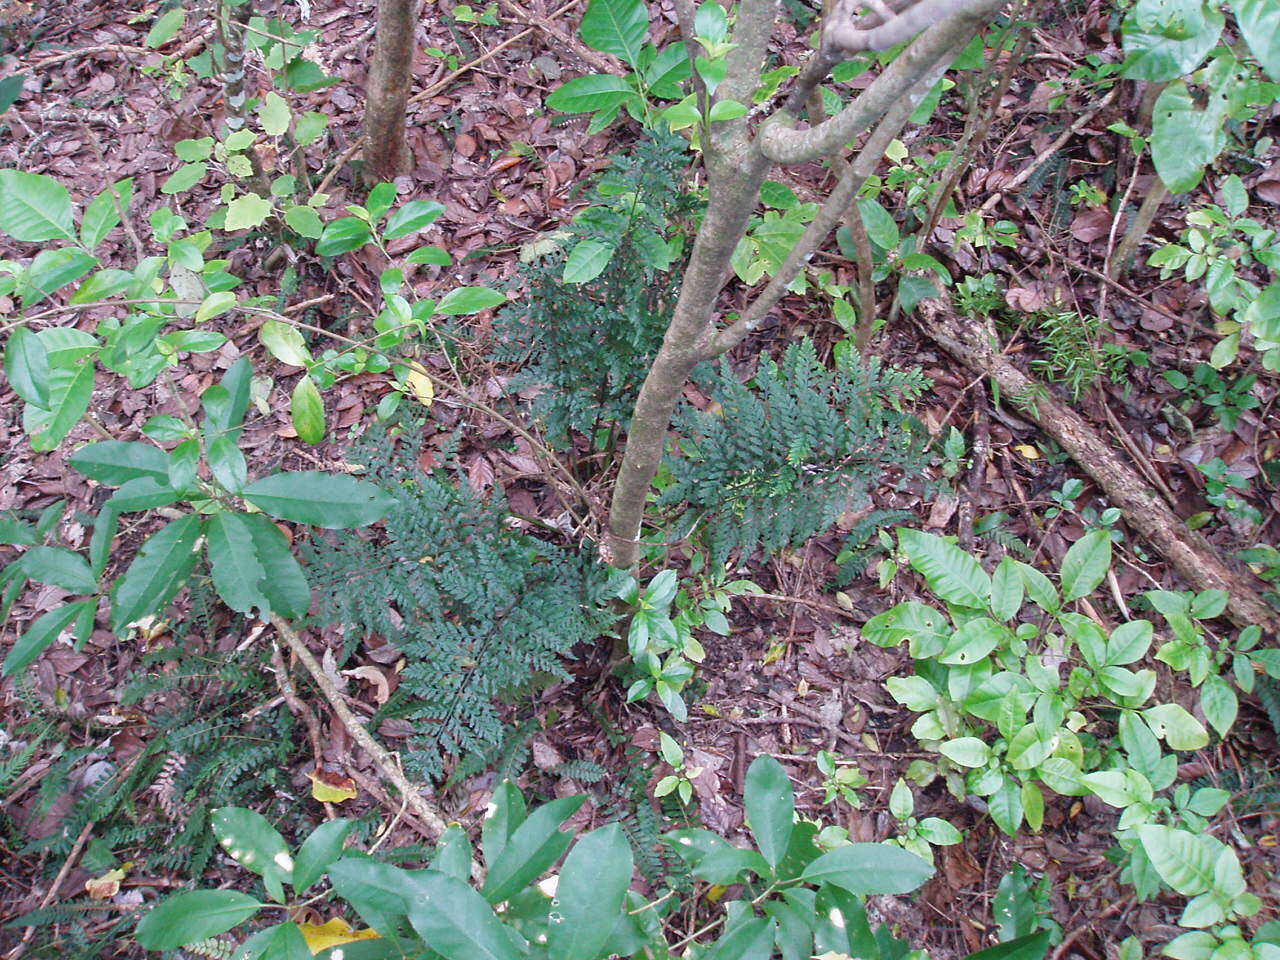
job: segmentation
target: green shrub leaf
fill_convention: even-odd
[[[618,56],[634,68],[638,67],[639,56],[648,28],[648,10],[643,0],[591,0],[580,27],[580,35],[583,41],[596,50]]]
[[[202,531],[202,518],[195,514],[188,514],[168,524],[152,535],[143,543],[137,556],[115,586],[112,607],[112,629],[119,636],[129,625],[160,610],[186,582],[196,561],[195,548]]]
[[[238,891],[224,890],[198,890],[169,897],[163,900],[142,919],[136,930],[136,937],[140,945],[149,950],[170,950],[223,933],[253,916],[264,904]]]
[[[1099,529],[1088,533],[1073,544],[1062,561],[1061,572],[1061,587],[1064,601],[1071,601],[1088,595],[1103,581],[1111,563],[1111,539],[1109,530]]]
[[[633,857],[630,845],[619,824],[613,823],[581,836],[562,865],[555,896],[559,904],[548,928],[548,955],[551,960],[595,960],[616,926],[633,871]]]
[[[86,559],[80,554],[65,548],[45,546],[35,546],[27,550],[17,562],[23,575],[40,583],[57,586],[77,594],[91,594],[97,592],[98,584]]]
[[[1156,824],[1143,824],[1136,829],[1145,852],[1162,879],[1177,892],[1185,896],[1195,896],[1213,889],[1215,872],[1215,852],[1203,839],[1184,830]]]
[[[51,240],[75,241],[73,210],[69,191],[52,177],[3,168],[0,172],[0,229],[14,240],[36,243]]]
[[[411,924],[429,947],[449,960],[522,960],[490,905],[469,886],[451,876],[430,871],[413,879],[414,895],[410,898],[408,916]]]
[[[311,376],[304,374],[297,382],[291,396],[290,410],[292,423],[299,438],[309,444],[315,445],[323,442],[326,434],[325,411],[323,401]]]
[[[94,611],[98,605],[96,599],[62,605],[40,616],[17,640],[6,656],[0,673],[4,676],[11,676],[25,669],[79,617],[87,611]]]
[[[627,100],[638,99],[638,95],[628,83],[621,78],[606,74],[594,74],[576,78],[561,86],[546,98],[547,107],[566,113],[583,113],[615,109]]]
[[[434,223],[445,210],[443,205],[435,201],[411,201],[402,205],[390,215],[383,232],[384,238],[388,240],[396,239],[422,230]]]
[[[275,518],[331,529],[356,527],[371,523],[383,517],[396,503],[395,499],[373,484],[344,475],[310,471],[301,471],[275,474],[248,485],[243,491],[243,498]]]
[[[511,834],[500,855],[491,862],[482,892],[485,899],[493,904],[510,898],[544,873],[564,852],[572,841],[572,835],[559,830],[560,824],[580,808],[586,797],[582,795],[558,799],[538,807]]]
[[[801,876],[803,880],[816,884],[826,882],[856,895],[889,894],[903,894],[917,889],[933,875],[934,867],[919,857],[902,849],[874,843],[855,843],[832,850],[813,861]]]
[[[354,820],[338,819],[320,824],[300,846],[293,868],[293,886],[297,894],[304,894],[341,855],[345,841],[354,826]]]
[[[789,776],[777,760],[768,756],[759,756],[752,762],[746,775],[744,803],[751,828],[761,853],[769,864],[776,868],[785,854],[794,824],[794,796]]]
[[[910,529],[898,530],[900,546],[907,555],[912,567],[924,576],[931,589],[941,598],[951,603],[970,608],[986,608],[991,591],[991,580],[973,557],[960,548],[932,534]]]
[[[356,217],[344,217],[333,221],[326,225],[316,245],[316,251],[318,255],[330,257],[358,249],[372,240],[371,228],[364,220]]]
[[[70,465],[89,478],[109,486],[120,486],[134,479],[148,477],[162,483],[167,483],[169,457],[164,451],[150,444],[139,442],[103,441],[84,445],[69,458]]]
[[[4,366],[6,377],[16,393],[24,400],[39,407],[48,409],[50,402],[50,392],[49,387],[51,371],[46,347],[37,335],[25,326],[18,326],[11,333],[5,349]]]

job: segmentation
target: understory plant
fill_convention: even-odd
[[[919,573],[946,610],[909,600],[871,619],[863,630],[864,639],[885,647],[905,646],[915,665],[914,675],[888,679],[888,690],[898,702],[919,713],[911,733],[935,759],[913,761],[907,776],[924,786],[939,778],[956,799],[979,798],[1000,831],[1015,836],[1024,823],[1037,832],[1045,822],[1046,794],[1071,797],[1092,795],[1120,812],[1115,835],[1125,861],[1125,876],[1144,900],[1166,886],[1190,899],[1179,922],[1192,930],[1164,948],[1173,958],[1201,957],[1186,945],[1240,941],[1241,925],[1258,912],[1260,900],[1247,890],[1236,851],[1207,832],[1207,824],[1231,798],[1225,789],[1178,784],[1178,753],[1207,747],[1210,733],[1181,703],[1156,698],[1157,670],[1137,665],[1151,654],[1202,687],[1200,705],[1211,726],[1224,736],[1236,720],[1237,702],[1229,680],[1219,673],[1226,662],[1251,690],[1255,668],[1276,677],[1280,651],[1256,649],[1261,634],[1253,627],[1234,641],[1209,641],[1200,622],[1220,615],[1229,599],[1220,590],[1187,595],[1158,590],[1147,594],[1148,602],[1164,615],[1176,637],[1153,650],[1154,624],[1133,618],[1113,627],[1070,607],[1093,592],[1110,569],[1112,540],[1106,529],[1087,533],[1064,555],[1057,584],[1037,568],[1006,556],[989,575],[971,555],[939,536],[903,528],[898,534],[899,560]],[[1240,956],[1275,957],[1280,947],[1256,939]],[[1028,602],[1036,612],[1023,617]]]
[[[215,830],[226,853],[258,877],[255,894],[226,889],[185,891],[160,900],[137,924],[137,943],[149,950],[187,949],[264,960],[291,960],[316,954],[353,960],[430,955],[452,960],[523,960],[602,960],[609,957],[768,958],[804,960],[817,954],[895,960],[912,955],[909,944],[870,920],[864,899],[869,894],[900,895],[916,890],[934,871],[923,859],[896,847],[870,843],[845,843],[823,852],[815,842],[817,824],[795,819],[794,796],[786,771],[775,759],[756,758],[746,776],[744,801],[755,845],[737,848],[710,830],[678,828],[662,838],[704,884],[740,891],[732,900],[711,902],[692,929],[680,919],[696,900],[677,890],[653,890],[644,895],[631,889],[634,858],[620,825],[612,823],[575,835],[559,828],[584,805],[585,795],[556,799],[532,808],[509,780],[498,786],[480,834],[482,875],[472,875],[472,845],[465,830],[452,825],[419,869],[404,869],[344,844],[352,824],[338,819],[322,825],[294,851],[258,813],[230,806],[213,813]],[[1042,956],[1048,934],[1036,933],[1004,945],[989,956]],[[307,920],[296,911],[305,902]]]

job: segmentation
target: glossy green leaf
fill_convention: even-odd
[[[1233,11],[1241,34],[1252,53],[1273,81],[1280,82],[1280,6],[1272,0],[1229,0],[1229,5]]]
[[[177,6],[162,14],[151,27],[146,36],[145,41],[148,48],[155,49],[172,40],[181,30],[185,22],[186,11],[184,7]]]
[[[48,176],[7,169],[0,169],[0,230],[16,241],[36,243],[51,240],[75,241],[74,216],[69,191],[56,180]]]
[[[40,615],[14,643],[4,660],[0,675],[10,676],[20,672],[28,666],[83,614],[96,610],[97,600],[89,600],[66,604]]]
[[[793,827],[795,810],[794,795],[789,776],[778,760],[766,755],[756,758],[749,767],[746,778],[744,803],[748,820],[760,851],[770,866],[777,867],[786,852]]]
[[[1068,602],[1089,595],[1103,581],[1111,563],[1111,539],[1109,530],[1099,529],[1087,533],[1072,545],[1063,559],[1061,567],[1061,585],[1063,600]]]
[[[134,282],[134,275],[131,271],[109,268],[97,271],[78,287],[69,302],[76,305],[105,300],[128,289]]]
[[[214,318],[223,314],[237,305],[238,299],[233,291],[215,291],[207,295],[200,304],[195,313],[194,318],[198,324]]]
[[[22,298],[24,306],[30,306],[43,300],[49,295],[88,273],[98,266],[98,259],[76,248],[69,247],[41,251],[28,267],[26,277],[29,287],[25,290]]]
[[[644,44],[648,28],[648,10],[643,0],[591,0],[578,32],[583,40],[594,49],[617,56],[634,68],[638,67],[640,51]]]
[[[932,534],[910,529],[898,530],[900,546],[907,555],[912,567],[924,576],[930,587],[940,598],[960,606],[975,608],[986,608],[991,590],[991,580],[973,557],[958,547]]]
[[[1223,738],[1234,724],[1238,713],[1238,699],[1231,685],[1216,674],[1210,674],[1205,680],[1201,688],[1200,705],[1206,720],[1216,731]]]
[[[414,895],[410,898],[408,916],[413,927],[427,945],[448,960],[520,960],[521,956],[488,903],[468,885],[452,877],[430,871],[414,878]]]
[[[159,612],[186,582],[197,559],[195,548],[202,532],[202,518],[194,514],[189,514],[171,522],[149,537],[143,544],[125,574],[118,579],[115,586],[112,605],[112,630],[118,635],[122,635],[129,625],[149,615]]]
[[[120,216],[117,202],[110,188],[100,192],[85,209],[81,221],[80,229],[81,241],[87,249],[92,250],[102,242],[114,227],[120,223]],[[132,197],[133,179],[129,178],[115,182],[114,188],[119,197],[119,206],[127,212],[130,206]]]
[[[258,228],[273,213],[274,207],[270,201],[251,192],[230,201],[226,209],[225,230],[230,231]]]
[[[316,254],[330,257],[358,249],[372,240],[371,227],[363,220],[356,217],[344,217],[330,222],[325,227],[316,245]]]
[[[630,845],[619,824],[613,823],[583,835],[573,847],[562,866],[555,896],[558,903],[549,923],[547,948],[549,960],[594,960],[618,923],[626,892],[630,884],[633,868],[633,857]]]
[[[856,895],[889,894],[903,894],[917,889],[933,875],[935,869],[924,860],[900,848],[874,843],[855,843],[829,851],[814,860],[801,876],[804,880],[816,884],[826,882]]]
[[[214,585],[220,598],[233,610],[248,615],[257,607],[264,620],[271,606],[260,588],[266,572],[257,559],[257,552],[251,532],[239,514],[223,510],[210,518],[206,530],[206,548],[211,565]]]
[[[1173,750],[1188,751],[1201,749],[1208,745],[1208,734],[1197,720],[1184,708],[1177,704],[1169,703],[1159,705],[1143,711],[1143,718],[1156,736],[1164,740]]]
[[[296,892],[302,894],[321,878],[331,864],[337,861],[341,855],[345,841],[354,826],[354,820],[337,819],[320,824],[300,846],[293,868],[293,885]]]
[[[940,662],[951,665],[966,665],[976,663],[985,657],[998,646],[1012,639],[1011,634],[1008,628],[985,617],[975,617],[956,630],[937,657]]]
[[[220,383],[206,390],[200,399],[207,418],[204,427],[205,438],[210,442],[224,435],[233,441],[238,441],[249,401],[253,371],[248,359],[242,356],[225,373]]]
[[[347,856],[330,865],[328,877],[339,897],[351,905],[365,922],[385,935],[397,926],[396,918],[405,916],[408,911],[408,901],[418,894],[412,877],[404,870],[360,856]]]
[[[259,339],[277,359],[292,366],[306,367],[312,363],[312,356],[300,331],[291,325],[282,321],[266,320],[259,329]]]
[[[66,548],[45,546],[34,546],[27,550],[17,562],[25,576],[40,583],[58,586],[77,594],[97,593],[98,585],[88,563],[82,555]]]
[[[988,798],[988,807],[991,818],[1002,832],[1009,836],[1015,836],[1023,820],[1024,814],[1020,786],[1012,779],[1006,776],[1001,786]]]
[[[588,282],[599,276],[613,257],[615,250],[614,245],[593,239],[586,239],[577,243],[570,252],[564,264],[562,279],[565,283],[578,284]]]
[[[430,868],[436,871],[466,882],[471,878],[473,851],[470,840],[465,830],[457,824],[450,824],[437,843],[435,852],[429,864]]]
[[[1124,20],[1122,33],[1126,58],[1122,74],[1127,78],[1152,82],[1169,81],[1189,73],[1198,67],[1216,43],[1225,23],[1221,13],[1199,0],[1140,0]]]
[[[1151,140],[1152,158],[1158,174],[1172,193],[1190,192],[1200,183],[1206,166],[1214,161],[1225,146],[1226,138],[1223,127],[1228,105],[1226,97],[1215,91],[1210,93],[1207,105],[1201,106],[1183,81],[1176,80],[1168,84],[1157,99],[1153,113],[1153,130]]]
[[[1012,620],[1020,610],[1023,602],[1024,590],[1023,578],[1014,560],[1006,555],[1001,561],[992,575],[992,587],[990,603],[990,609],[994,617],[1001,622]]]
[[[326,433],[326,424],[324,404],[314,381],[310,375],[304,374],[297,382],[291,396],[290,409],[292,423],[299,438],[305,442],[314,445],[323,443]]]
[[[51,371],[46,347],[37,335],[25,326],[18,326],[11,332],[5,348],[4,365],[5,375],[16,394],[27,402],[47,409],[50,404],[50,383]]]
[[[1052,930],[1042,930],[969,954],[966,960],[1042,960],[1047,955],[1051,942]]]
[[[233,890],[199,890],[179,894],[165,898],[143,917],[136,930],[135,936],[139,944],[148,950],[170,950],[224,933],[256,914],[264,904],[247,895]]]
[[[425,229],[436,221],[445,212],[445,207],[437,201],[410,201],[400,206],[389,216],[383,232],[384,238],[388,240],[396,239]]]
[[[147,477],[162,483],[167,481],[169,457],[164,451],[150,444],[139,442],[103,441],[84,445],[69,458],[71,466],[86,476],[100,483],[110,486],[119,486],[133,479]]]
[[[608,74],[592,74],[573,79],[559,87],[546,98],[546,105],[552,109],[568,113],[578,113],[614,110],[627,100],[638,99],[638,94],[624,79]]]
[[[559,825],[580,808],[586,797],[580,795],[554,800],[535,809],[511,834],[500,855],[489,863],[489,870],[482,892],[485,899],[492,903],[498,903],[509,898],[542,875],[564,852],[572,841],[571,834],[560,831]]]
[[[490,807],[482,823],[482,847],[486,863],[495,863],[502,854],[512,834],[527,817],[525,801],[517,786],[509,780],[505,780],[494,789]]]
[[[474,314],[506,302],[506,298],[502,293],[483,286],[471,286],[453,289],[441,299],[437,305],[435,313],[448,316]]]
[[[1185,830],[1154,824],[1145,824],[1136,828],[1145,853],[1163,880],[1177,892],[1185,896],[1194,896],[1214,889],[1216,852],[1205,840]]]
[[[309,471],[279,473],[251,483],[242,491],[243,498],[275,518],[330,529],[350,528],[374,522],[387,514],[396,503],[394,498],[372,483],[344,475]]]
[[[244,867],[266,878],[274,876],[287,882],[292,881],[293,860],[287,844],[279,833],[263,816],[249,809],[237,807],[222,807],[211,811],[210,826],[216,840],[225,852]]]
[[[288,540],[276,524],[261,514],[240,514],[239,519],[248,529],[253,540],[256,559],[266,574],[258,586],[269,602],[271,611],[289,619],[295,619],[306,615],[311,605],[311,589],[301,566],[291,552]]]
[[[963,767],[974,768],[982,766],[986,763],[990,755],[990,749],[986,743],[975,737],[963,737],[941,743],[938,748],[939,752],[944,756]]]

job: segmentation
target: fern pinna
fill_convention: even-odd
[[[440,778],[451,758],[488,750],[502,741],[504,732],[499,706],[540,676],[565,677],[562,660],[578,642],[596,639],[611,620],[601,601],[607,572],[591,557],[537,539],[511,526],[502,494],[478,495],[464,478],[444,469],[425,475],[416,464],[417,441],[412,434],[396,443],[382,432],[361,445],[352,458],[367,464],[369,477],[397,497],[398,503],[385,520],[383,538],[376,544],[354,536],[313,546],[311,561],[320,589],[322,620],[342,626],[352,644],[370,634],[380,635],[400,649],[409,663],[382,716],[408,718],[413,726],[408,763],[418,775]]]
[[[789,346],[780,364],[765,358],[750,385],[739,382],[724,361],[710,391],[720,411],[700,411],[686,405],[677,415],[676,426],[683,439],[678,455],[667,460],[673,481],[660,497],[660,505],[686,505],[686,517],[703,516],[713,562],[722,563],[735,551],[744,557],[759,546],[767,557],[827,529],[857,496],[879,482],[888,469],[912,470],[923,464],[923,432],[903,410],[928,384],[919,373],[895,370],[874,359],[864,361],[852,350],[837,351],[834,370],[821,364],[809,339]]]

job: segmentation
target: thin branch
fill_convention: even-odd
[[[440,811],[420,794],[419,790],[410,783],[391,754],[376,741],[347,705],[341,694],[301,638],[285,620],[272,613],[271,622],[285,643],[309,673],[327,702],[351,738],[369,755],[383,777],[399,791],[417,816],[432,831],[432,840],[438,840],[447,828],[446,820]],[[473,861],[473,872],[480,868]]]
[[[711,341],[703,354],[708,360],[734,347],[762,322],[770,309],[779,301],[800,271],[836,227],[856,198],[858,192],[879,164],[889,145],[909,119],[919,101],[916,96],[903,96],[894,102],[852,162],[847,165],[838,182],[782,265],[757,298],[745,309],[734,323],[719,332]],[[914,93],[929,90],[943,74],[953,58],[968,40],[967,36],[952,37],[951,45],[939,53],[931,67],[917,77]]]
[[[967,14],[986,6],[986,0],[921,0],[880,25],[870,28],[860,28],[854,15],[868,0],[839,0],[833,20],[823,31],[823,45],[848,54],[864,51],[880,51],[887,50],[905,41],[925,29],[962,14]]]
[[[986,22],[1003,4],[1005,0],[982,0],[969,4],[961,13],[929,28],[887,67],[866,90],[837,115],[817,126],[803,130],[794,129],[795,117],[785,111],[778,112],[763,125],[758,141],[761,154],[777,163],[791,165],[808,162],[837,151],[854,139],[869,125],[903,100],[910,100],[914,110],[927,94],[932,84],[922,85],[921,78],[933,75],[941,59],[955,57]],[[943,65],[943,71],[950,62],[949,58]]]

